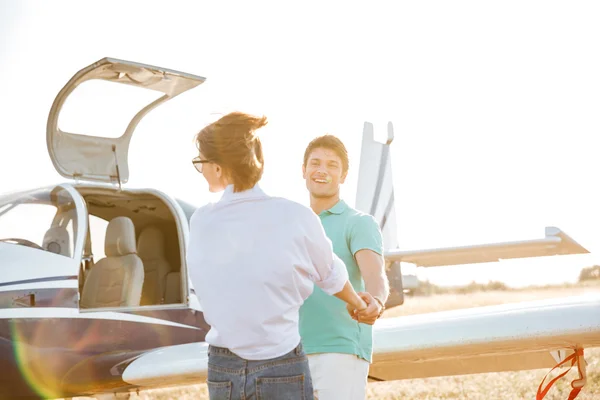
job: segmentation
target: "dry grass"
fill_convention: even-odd
[[[534,399],[540,382],[549,370],[543,369],[526,371],[482,374],[407,380],[388,382],[368,383],[368,399],[394,400],[399,399],[429,400],[446,399],[490,400],[497,399],[509,400],[514,399]],[[386,311],[385,317],[415,314],[524,301],[568,296],[600,291],[600,284],[593,283],[575,287],[481,292],[466,294],[445,294],[428,297],[408,297],[403,305]],[[130,399],[146,400],[189,399],[208,399],[207,389],[204,384],[190,386],[151,390],[129,395]],[[576,399],[580,400],[600,399],[600,349],[590,349],[585,351],[588,364],[588,383]],[[557,382],[544,399],[550,400],[567,399],[570,389],[570,382],[577,374],[574,368],[567,376]]]
[[[420,399],[424,400],[451,399],[486,400],[500,399],[504,400],[521,399],[534,399],[540,382],[549,371],[548,369],[527,371],[496,373],[492,373],[446,377],[442,377],[375,383],[369,384],[369,399],[395,400],[400,399]],[[591,400],[600,398],[600,349],[592,349],[585,352],[588,363],[588,382],[576,400]],[[571,380],[577,376],[577,372],[573,368],[569,374],[557,382],[551,389],[545,399],[550,400],[566,400],[571,389],[570,384]],[[553,373],[550,379],[557,375]]]
[[[390,309],[385,312],[384,317],[393,317],[468,308],[492,305],[556,298],[581,295],[589,293],[600,293],[600,281],[592,281],[576,286],[539,288],[502,291],[493,291],[477,292],[466,294],[441,294],[430,296],[425,296],[405,297],[405,301],[403,305]]]

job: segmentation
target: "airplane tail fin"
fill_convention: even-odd
[[[373,124],[365,121],[363,133],[355,207],[361,211],[372,215],[379,224],[383,236],[384,246],[386,250],[398,248],[396,217],[390,151],[390,145],[394,137],[393,126],[390,121],[387,126],[387,138],[386,143],[375,142]]]
[[[383,235],[383,244],[385,251],[397,249],[399,245],[397,229],[394,192],[390,149],[390,145],[394,138],[393,124],[388,121],[386,143],[382,143],[375,140],[373,123],[365,122],[363,132],[355,206],[357,210],[367,213],[373,216],[378,223]],[[386,262],[387,273],[390,286],[390,297],[386,306],[390,307],[402,304],[404,300],[404,289],[417,285],[416,276],[405,276],[403,281],[400,262]]]

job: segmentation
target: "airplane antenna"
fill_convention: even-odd
[[[119,190],[122,190],[120,174],[117,156],[116,151],[116,146],[114,143],[112,146],[112,149],[115,159],[116,170],[119,187]]]

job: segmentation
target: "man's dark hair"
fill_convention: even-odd
[[[307,147],[304,154],[304,160],[303,164],[306,168],[309,156],[314,149],[320,148],[324,148],[329,149],[335,152],[340,158],[342,162],[342,173],[346,173],[349,168],[349,162],[348,153],[342,141],[335,136],[330,134],[325,134],[327,135],[320,136],[312,140]]]

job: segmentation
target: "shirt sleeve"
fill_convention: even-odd
[[[343,261],[334,254],[332,244],[330,240],[326,235],[319,218],[311,212],[312,215],[306,220],[307,226],[304,239],[308,252],[308,255],[311,263],[308,267],[309,278],[320,288],[327,294],[332,295],[341,291],[348,280],[348,274],[347,269]]]
[[[360,250],[366,249],[371,250],[378,254],[383,255],[383,245],[382,234],[378,225],[374,218],[370,215],[365,214],[358,217],[351,230],[350,241],[350,249],[353,256]]]

